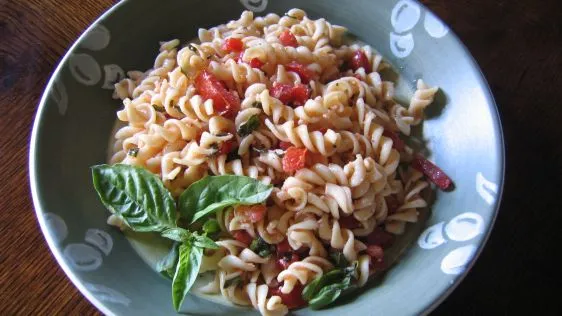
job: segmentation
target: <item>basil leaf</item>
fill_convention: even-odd
[[[165,230],[161,233],[161,236],[175,241],[178,242],[182,242],[186,241],[191,237],[191,233],[187,230],[179,227],[169,229]]]
[[[194,238],[194,243],[193,241],[194,246],[202,248],[215,249],[219,249],[219,246],[211,239],[205,236],[201,236],[195,235]]]
[[[137,157],[139,150],[139,148],[137,147],[132,147],[134,148],[130,148],[127,152],[127,154],[128,156]]]
[[[212,234],[216,233],[220,231],[220,226],[217,220],[215,219],[208,219],[204,224],[202,229],[205,234]]]
[[[161,231],[166,228],[175,227],[175,220],[176,210],[174,200],[169,192],[157,176],[142,168],[123,164],[114,165],[98,165],[92,167],[92,175],[94,187],[106,208],[112,213],[119,216],[131,229],[138,232]]]
[[[341,281],[345,277],[345,273],[340,269],[334,269],[309,283],[303,290],[302,295],[303,299],[309,301],[318,294],[321,289],[327,285],[337,283]]]
[[[165,112],[165,108],[164,106],[160,106],[155,104],[152,104],[152,107],[156,110],[154,111],[161,112]]]
[[[225,281],[224,286],[223,288],[225,289],[235,285],[236,286],[238,286],[242,281],[241,277],[239,276],[238,276],[231,279]]]
[[[260,126],[259,116],[257,115],[252,115],[246,122],[240,125],[237,131],[238,134],[242,137],[246,136],[250,134]]]
[[[261,257],[266,257],[270,255],[274,250],[273,248],[272,250],[272,245],[269,244],[264,240],[260,237],[258,237],[251,242],[250,247],[251,250],[256,253]]]
[[[209,214],[229,206],[241,204],[246,205],[261,203],[268,198],[274,186],[264,184],[250,177],[231,175],[223,175],[221,176],[208,176],[190,185],[181,195],[179,199],[179,209],[181,216],[191,221],[192,223]]]
[[[330,252],[329,254],[331,259],[335,266],[339,267],[340,268],[344,268],[348,266],[350,264],[349,263],[344,256],[342,251],[334,250],[330,250]]]
[[[334,302],[341,294],[343,290],[347,287],[345,284],[339,283],[335,283],[337,284],[333,284],[323,287],[321,290],[313,299],[309,301],[309,306],[313,309],[319,309]]]
[[[188,243],[184,243],[179,248],[179,259],[174,277],[172,283],[172,299],[175,310],[178,312],[186,296],[196,279],[199,271],[203,254],[203,249],[196,247],[194,247]]]
[[[173,278],[176,267],[177,261],[178,263],[179,249],[180,243],[174,242],[168,254],[159,261],[156,266],[156,270],[161,273],[168,277]]]

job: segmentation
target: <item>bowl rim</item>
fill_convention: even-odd
[[[122,6],[129,1],[121,0],[110,7],[91,23],[80,35],[66,51],[51,75],[41,97],[33,122],[30,144],[28,165],[31,194],[34,208],[42,233],[49,247],[50,251],[59,265],[76,288],[99,310],[106,315],[116,315],[87,288],[73,271],[63,257],[62,251],[58,249],[56,241],[49,231],[44,214],[47,212],[43,210],[42,203],[39,197],[39,190],[37,182],[37,141],[40,128],[43,123],[41,119],[51,91],[63,67],[70,58],[71,54],[80,44],[86,38],[87,34]],[[500,173],[497,196],[492,207],[493,214],[487,226],[488,228],[484,236],[477,245],[477,250],[471,259],[465,270],[454,279],[451,285],[427,302],[426,306],[418,313],[422,315],[427,315],[443,302],[458,286],[466,277],[475,264],[487,243],[490,237],[500,209],[504,189],[505,177],[505,142],[500,113],[489,84],[480,67],[469,50],[454,31],[438,16],[430,9],[418,0],[410,0],[423,8],[449,29],[450,35],[456,43],[464,52],[467,57],[471,67],[476,71],[484,87],[483,91],[488,104],[492,109],[492,123],[497,131],[496,135],[499,139],[499,165]]]

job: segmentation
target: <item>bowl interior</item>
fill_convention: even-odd
[[[76,286],[105,314],[173,315],[169,281],[152,271],[139,257],[122,233],[106,224],[107,212],[98,200],[91,183],[90,166],[105,162],[108,142],[120,101],[112,99],[112,84],[128,70],[144,70],[151,67],[160,41],[178,38],[184,42],[196,37],[198,28],[216,25],[238,18],[243,9],[251,9],[258,15],[273,12],[281,15],[292,7],[302,8],[313,18],[323,17],[335,24],[346,26],[350,32],[382,53],[400,74],[403,98],[407,99],[418,77],[442,89],[436,101],[428,110],[422,133],[431,158],[455,180],[455,191],[447,193],[437,191],[428,218],[410,227],[404,240],[413,242],[397,263],[381,280],[372,282],[348,304],[341,304],[322,311],[298,310],[296,314],[316,314],[335,315],[352,312],[387,315],[411,315],[428,311],[460,281],[475,259],[493,225],[503,179],[503,143],[498,115],[487,85],[473,59],[460,42],[439,19],[417,2],[403,0],[357,1],[351,6],[342,1],[269,1],[169,0],[164,2],[148,1],[124,1],[102,16],[73,46],[54,73],[39,107],[32,136],[30,158],[30,178],[35,206],[42,229],[56,258]],[[183,311],[190,314],[247,313],[252,310],[215,304],[194,296],[188,296]]]

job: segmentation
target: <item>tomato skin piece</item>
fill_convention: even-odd
[[[384,251],[382,247],[378,245],[371,245],[367,247],[366,251],[369,256],[373,259],[377,260],[382,260],[384,257]]]
[[[306,65],[299,63],[295,61],[293,61],[288,64],[285,65],[286,70],[294,72],[298,74],[300,78],[303,83],[307,84],[315,77],[315,73],[311,70],[306,67]]]
[[[257,58],[252,58],[249,64],[252,68],[261,68],[264,64],[261,60]]]
[[[295,36],[288,30],[284,30],[279,36],[279,39],[282,45],[283,44],[285,46],[296,47],[298,46],[298,42]]]
[[[237,230],[232,233],[232,234],[235,239],[249,246],[253,240],[252,238],[246,231],[242,230]]]
[[[360,68],[364,68],[366,73],[370,73],[371,72],[371,68],[367,57],[363,51],[359,50],[356,50],[351,59],[349,64],[354,71],[355,71]]]
[[[394,242],[394,236],[388,232],[384,231],[380,228],[376,228],[373,232],[366,237],[366,243],[369,245],[377,245],[383,248],[384,249],[390,247]]]
[[[292,92],[293,106],[300,106],[305,104],[306,102],[310,97],[310,89],[306,86],[301,84],[297,84],[292,88]]]
[[[341,227],[344,228],[349,229],[353,229],[360,228],[361,226],[360,222],[355,219],[356,218],[351,215],[349,216],[344,216],[340,217],[339,221],[338,221]]]
[[[405,143],[404,142],[399,136],[396,132],[391,131],[387,130],[384,130],[383,135],[393,140],[393,148],[394,148],[399,151],[403,151],[405,147]]]
[[[287,149],[282,161],[283,170],[286,172],[293,172],[301,169],[305,167],[307,159],[307,154],[308,150],[305,148],[299,148],[292,146]]]
[[[277,83],[276,81],[270,91],[271,95],[272,96],[280,100],[283,104],[287,104],[292,101],[292,86],[287,84]]]
[[[416,154],[411,164],[413,168],[423,173],[429,180],[437,185],[440,189],[445,190],[451,187],[452,181],[441,169],[431,162],[420,155]]]
[[[218,114],[228,118],[234,118],[240,109],[240,99],[233,93],[229,92],[217,78],[209,71],[205,70],[197,75],[195,79],[195,87],[204,100],[213,99],[213,108]]]
[[[237,38],[227,38],[224,43],[222,47],[222,49],[226,51],[227,52],[239,52],[243,50],[244,49],[244,45],[241,39]]]
[[[224,141],[220,146],[219,151],[218,153],[221,155],[230,153],[234,145],[234,140],[231,139],[231,140]]]
[[[241,217],[242,221],[254,223],[258,222],[264,218],[267,207],[261,204],[257,204],[255,205],[240,205],[235,208],[234,212],[236,217]]]
[[[292,143],[283,141],[280,141],[278,145],[279,148],[283,150],[287,150],[288,148],[292,146]]]
[[[275,288],[270,288],[270,296],[279,296],[282,300],[284,305],[285,305],[290,309],[294,309],[306,306],[307,302],[302,298],[303,285],[298,282],[296,282],[293,289],[290,293],[286,294],[282,293],[281,290],[282,286]]]
[[[277,243],[276,250],[278,255],[282,255],[290,253],[293,251],[287,239],[285,237],[285,239],[278,244]]]

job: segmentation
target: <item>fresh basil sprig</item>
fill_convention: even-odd
[[[161,236],[175,241],[169,252],[157,265],[156,269],[164,275],[172,278],[172,297],[174,308],[178,311],[196,279],[200,269],[204,249],[219,249],[218,245],[209,237],[221,231],[216,219],[208,219],[202,227],[203,234],[177,226],[177,222],[189,221],[193,222],[225,207],[240,204],[257,204],[263,202],[271,193],[272,187],[248,177],[231,175],[207,177],[193,184],[181,194],[179,205],[180,218],[176,221],[176,205],[172,196],[157,176],[142,168],[123,164],[101,165],[91,167],[94,186],[102,202],[110,212],[121,218],[135,232],[159,232]]]
[[[176,209],[174,200],[159,178],[143,168],[122,164],[111,165],[98,165],[92,167],[93,184],[102,202],[111,213],[120,217],[133,231],[142,232],[158,232],[175,226]]]
[[[229,206],[238,205],[248,205],[261,203],[267,199],[273,190],[273,186],[264,184],[254,178],[232,175],[224,175],[220,176],[208,176],[194,183],[180,195],[179,202],[179,211],[181,216],[187,219],[192,223],[207,215]]]

